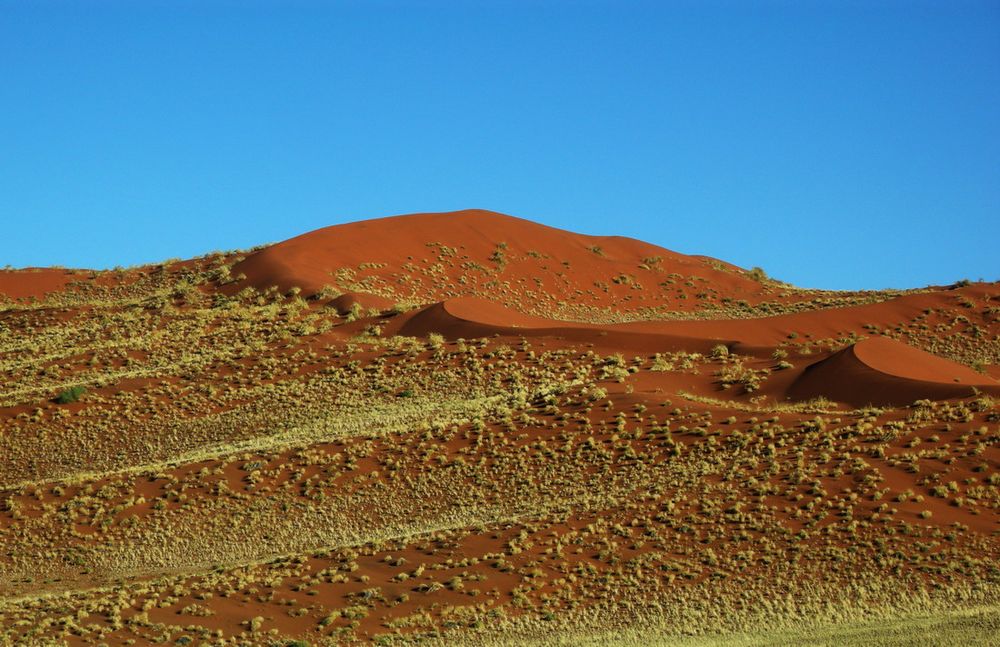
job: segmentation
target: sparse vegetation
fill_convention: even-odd
[[[596,261],[605,289],[562,279],[567,250],[498,245],[469,250],[449,241],[423,245],[401,266],[372,261],[335,269],[323,294],[247,285],[235,253],[76,277],[80,284],[34,302],[7,300],[0,328],[0,439],[0,644],[222,644],[271,645],[513,643],[553,640],[686,644],[865,640],[881,631],[947,630],[970,644],[976,629],[996,629],[1000,552],[994,533],[1000,509],[1000,418],[995,393],[968,388],[955,397],[878,407],[787,395],[803,369],[866,337],[885,336],[986,369],[998,363],[995,285],[960,291],[840,294],[788,289],[761,276],[753,287],[739,271],[699,262],[698,272],[725,272],[746,291],[727,295],[707,278],[676,272],[668,256]],[[596,327],[612,321],[768,316],[834,308],[843,322],[833,334],[801,322],[776,329],[771,345],[739,343],[722,336],[665,335],[652,325]],[[539,316],[572,313],[577,325],[549,329],[456,320],[435,330],[432,304],[456,296],[487,298]],[[921,299],[910,320],[869,308],[855,326],[845,309],[895,299]],[[541,284],[516,274],[521,262],[547,271]],[[581,256],[604,252],[576,245],[573,268],[583,270]]]

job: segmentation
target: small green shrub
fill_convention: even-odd
[[[79,386],[73,386],[59,392],[55,399],[56,403],[63,404],[77,402],[86,391],[85,387]]]

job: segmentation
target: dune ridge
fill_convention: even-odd
[[[592,290],[598,304],[614,296],[635,296],[636,286],[653,288],[656,277],[665,272],[700,277],[731,296],[759,294],[761,284],[745,276],[738,267],[706,257],[687,256],[639,240],[618,236],[592,236],[574,233],[491,211],[472,209],[459,211],[396,216],[336,225],[309,232],[253,252],[233,267],[233,274],[245,276],[234,287],[253,286],[261,290],[275,285],[284,292],[296,286],[308,295],[345,280],[345,273],[367,276],[375,286],[399,285],[402,279],[415,288],[414,278],[422,280],[418,294],[440,299],[472,293],[470,287],[457,282],[482,270],[491,270],[508,282],[526,282],[542,276],[544,290],[571,296],[578,290]],[[419,276],[420,259],[434,255],[440,267],[435,278]],[[642,264],[659,269],[656,276],[638,269]],[[452,295],[440,287],[443,277],[450,279]],[[596,283],[607,284],[606,291],[594,289]],[[610,281],[617,275],[622,283]]]
[[[976,391],[992,395],[1000,395],[1000,383],[988,376],[977,373],[962,365],[884,337],[874,337],[851,345],[809,366],[788,390],[788,397],[804,400],[819,396],[857,406],[872,405],[905,406],[921,399],[935,399],[940,400],[972,396]]]
[[[681,351],[706,353],[720,341],[712,338],[676,335],[660,332],[633,331],[610,325],[599,325],[546,319],[516,312],[499,304],[471,297],[462,297],[430,305],[413,314],[389,329],[389,333],[411,336],[424,336],[431,333],[439,333],[450,339],[469,339],[496,335],[529,337],[549,337],[601,347],[617,347],[637,351],[654,352]]]
[[[1000,396],[1000,382],[960,364],[885,337],[874,337],[862,340],[808,365],[786,390],[773,394],[783,399],[809,400],[820,396],[856,406],[873,405],[906,405],[923,398],[942,399],[967,397],[977,391]],[[719,345],[752,353],[755,348],[745,343],[747,339],[760,342],[758,337],[740,334],[753,329],[758,320],[740,320],[731,322],[723,329],[733,334],[729,339],[716,336],[721,328],[706,326],[700,331],[697,322],[658,322],[654,325],[600,325],[552,320],[523,314],[487,300],[465,297],[432,304],[404,318],[388,330],[392,334],[419,336],[438,333],[450,339],[496,336],[548,337],[600,347],[614,347],[660,353],[681,351],[707,353]],[[683,335],[670,332],[679,328],[688,333]]]

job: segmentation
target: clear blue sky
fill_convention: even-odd
[[[330,224],[401,213],[480,207],[500,211],[583,233],[629,235],[683,252],[709,254],[803,286],[834,288],[913,287],[963,278],[1000,280],[1000,2],[936,2],[726,2],[709,0],[685,2],[211,2],[15,2],[0,0],[0,264],[111,267],[252,246]]]

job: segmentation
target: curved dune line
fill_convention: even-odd
[[[625,330],[611,326],[550,320],[519,313],[487,300],[470,297],[464,297],[433,304],[415,312],[390,333],[421,337],[433,332],[452,339],[462,338],[471,339],[496,335],[534,337],[556,337],[566,340],[603,347],[611,347],[650,352],[680,351],[707,353],[714,345],[721,343],[719,339]]]
[[[791,399],[806,400],[820,396],[857,406],[872,405],[906,405],[923,398],[944,399],[971,396],[974,388],[983,393],[1000,395],[1000,382],[962,365],[885,337],[876,337],[861,341],[811,365],[791,384],[786,393]],[[651,322],[647,325],[598,325],[550,320],[520,313],[493,302],[477,298],[463,297],[434,304],[412,313],[395,326],[394,334],[422,336],[435,332],[452,339],[491,336],[557,337],[571,341],[654,352],[681,350],[706,353],[716,344],[725,343],[731,346],[742,342],[741,330],[753,329],[754,320],[732,321],[727,327],[697,326],[700,322]],[[685,324],[683,328],[693,334],[681,335],[668,333],[678,323]],[[734,334],[727,341],[711,334],[727,330]]]
[[[944,399],[971,396],[975,390],[992,395],[1000,395],[1000,383],[987,376],[979,374],[964,366],[887,338],[877,337],[859,342],[809,366],[788,390],[788,395],[796,400],[822,396],[856,406],[873,405],[907,405],[921,399]]]

